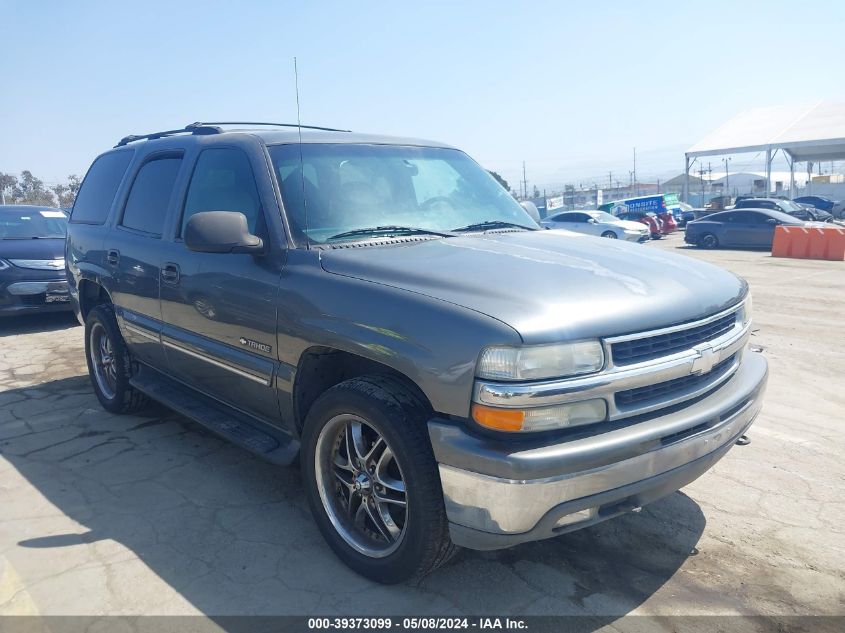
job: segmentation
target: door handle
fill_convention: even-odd
[[[118,250],[114,249],[107,250],[106,259],[109,264],[116,267],[119,263],[120,255]]]
[[[178,265],[171,262],[169,262],[164,264],[161,270],[161,277],[164,282],[171,284],[178,284],[180,277],[180,270]]]

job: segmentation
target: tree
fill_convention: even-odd
[[[72,207],[81,184],[81,178],[77,175],[72,174],[68,176],[68,180],[67,184],[57,184],[50,188],[55,195],[58,202],[58,206],[65,208]]]
[[[533,190],[533,198],[537,198],[541,197],[541,195],[540,191],[536,185],[534,185]]]
[[[73,197],[67,185],[63,184],[57,184],[50,188],[55,195],[58,202],[58,206],[63,207],[70,207],[73,203]]]
[[[67,208],[72,206],[81,184],[81,178],[74,174],[69,175],[66,182],[47,187],[41,179],[35,177],[30,171],[24,170],[19,177],[12,174],[0,173],[0,200],[6,204],[28,204],[44,206],[59,206]]]
[[[493,177],[495,179],[502,185],[505,190],[509,192],[511,191],[510,187],[508,183],[501,175],[494,171],[488,170],[488,171]]]
[[[5,203],[11,202],[14,189],[17,185],[17,177],[13,175],[0,172],[0,198]]]
[[[16,203],[50,206],[55,204],[53,193],[45,187],[44,182],[37,178],[29,170],[24,170],[17,182],[12,191],[12,195]]]
[[[74,200],[82,184],[82,180],[79,175],[74,174],[68,175],[68,184],[69,192],[73,195]]]

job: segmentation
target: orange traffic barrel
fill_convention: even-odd
[[[802,227],[794,226],[776,226],[772,247],[772,256],[779,257],[821,259],[845,261],[845,229],[840,227],[815,225]]]
[[[828,240],[826,230],[820,227],[811,227],[807,228],[808,234],[807,251],[805,256],[810,259],[825,259],[828,245]]]
[[[841,261],[845,260],[845,229],[838,227],[830,227],[824,229],[826,240],[826,247],[824,255],[824,259],[830,260]]]
[[[773,240],[771,255],[775,257],[789,257],[789,245],[791,237],[791,231],[798,230],[793,227],[779,226],[775,226],[775,232]]]

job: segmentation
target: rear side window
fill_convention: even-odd
[[[246,217],[250,232],[255,233],[260,210],[260,200],[248,156],[241,150],[230,148],[216,148],[204,150],[199,157],[189,187],[184,208],[180,236],[184,234],[184,229],[191,216],[198,212],[213,211],[233,211],[243,213]]]
[[[123,151],[107,154],[100,157],[92,164],[77,195],[72,211],[70,221],[76,223],[101,224],[105,222],[114,199],[115,195],[133,155],[133,151]]]
[[[136,177],[129,194],[121,223],[122,226],[158,236],[162,234],[168,207],[181,163],[181,157],[168,157],[152,160],[143,165]]]

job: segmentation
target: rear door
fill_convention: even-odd
[[[173,193],[183,161],[183,151],[167,151],[150,154],[137,170],[115,226],[111,229],[104,242],[105,266],[112,271],[114,286],[112,296],[122,333],[138,359],[160,369],[165,368],[166,364],[160,340],[161,316],[159,292],[162,236],[169,211],[174,202]]]
[[[732,220],[730,224],[731,237],[731,241],[738,246],[754,246],[758,245],[759,237],[757,234],[757,226],[754,221],[757,214],[752,211],[737,211],[732,214]]]
[[[591,225],[588,222],[589,216],[583,213],[577,212],[568,212],[570,213],[561,214],[560,219],[556,224],[556,228],[559,228],[581,233],[589,233]]]
[[[721,245],[742,245],[742,239],[740,218],[741,210],[727,213],[720,213],[718,220],[721,221],[721,233],[718,237]]]
[[[270,422],[278,423],[279,412],[273,381],[278,353],[276,346],[276,303],[286,248],[268,237],[266,206],[261,201],[273,196],[264,154],[256,148],[210,144],[198,154],[187,188],[182,207],[173,227],[173,238],[166,243],[161,290],[164,344],[170,372],[177,379],[216,399]],[[204,211],[233,211],[245,214],[250,231],[263,239],[267,248],[265,255],[189,252],[183,241],[184,228],[193,214]]]

